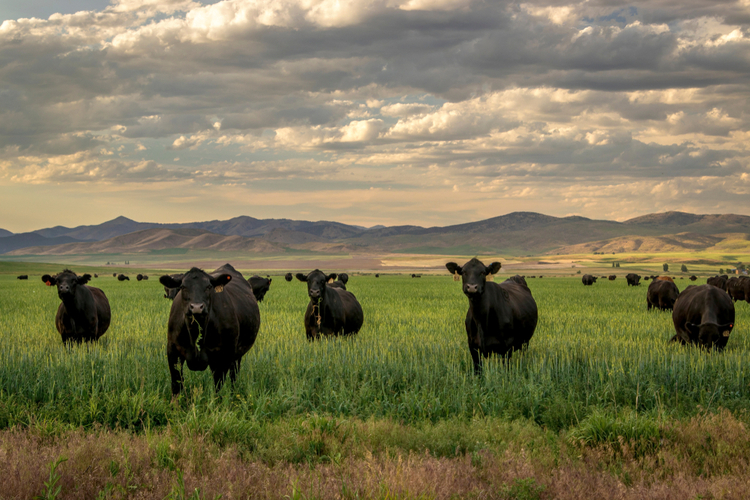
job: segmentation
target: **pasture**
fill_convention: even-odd
[[[302,318],[307,301],[305,284],[276,279],[261,305],[261,328],[255,347],[245,356],[237,383],[215,398],[210,372],[191,372],[185,368],[186,390],[180,409],[171,404],[165,352],[166,324],[170,302],[162,297],[162,288],[156,279],[119,283],[109,275],[92,281],[108,295],[112,309],[112,326],[98,344],[64,347],[52,321],[59,302],[54,289],[45,287],[36,276],[24,283],[7,276],[0,277],[0,301],[4,308],[0,340],[0,427],[41,419],[87,428],[96,424],[127,429],[153,428],[190,417],[185,408],[194,413],[235,420],[314,414],[362,418],[389,418],[408,423],[483,416],[528,419],[554,431],[569,428],[596,411],[652,413],[681,417],[720,407],[732,410],[750,410],[748,367],[750,304],[737,302],[737,325],[724,353],[710,353],[666,342],[674,333],[670,312],[646,312],[645,287],[627,287],[623,279],[584,288],[578,278],[528,280],[539,307],[539,324],[526,352],[517,353],[509,362],[491,360],[480,377],[472,375],[463,322],[468,302],[448,274],[415,280],[402,276],[353,276],[349,287],[362,303],[366,322],[357,337],[310,343],[305,339]]]

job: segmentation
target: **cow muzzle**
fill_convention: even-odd
[[[312,299],[319,299],[321,296],[321,292],[318,288],[318,290],[310,290],[308,293],[309,297]]]
[[[190,303],[189,307],[189,311],[191,315],[195,316],[199,316],[205,314],[206,310],[206,306],[205,303]]]
[[[464,293],[467,295],[472,296],[478,293],[479,293],[479,285],[475,284],[465,284],[464,287]]]

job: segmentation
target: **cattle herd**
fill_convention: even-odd
[[[183,386],[182,366],[186,362],[189,369],[201,371],[210,368],[217,391],[227,376],[234,382],[244,354],[250,350],[256,339],[261,323],[259,305],[271,287],[272,278],[255,275],[247,279],[228,263],[209,273],[195,267],[182,274],[163,275],[158,280],[164,287],[164,297],[172,300],[167,329],[167,354],[173,395],[179,394]],[[500,283],[492,282],[493,277],[501,268],[501,263],[495,261],[488,266],[474,257],[462,266],[450,261],[446,267],[456,280],[462,280],[462,290],[468,300],[465,328],[475,373],[481,373],[481,359],[494,355],[508,357],[528,343],[533,335],[538,321],[538,307],[524,276],[515,275]],[[650,281],[646,294],[647,309],[671,310],[676,333],[670,341],[720,350],[725,347],[734,326],[736,300],[750,301],[750,277],[730,277],[724,275],[708,278],[706,285],[689,285],[681,293],[670,276],[646,276],[643,281]],[[297,273],[296,278],[306,284],[309,301],[304,316],[305,334],[310,341],[331,336],[350,336],[358,333],[364,322],[363,310],[355,295],[345,288],[350,278],[346,273],[328,274],[316,269],[307,274]],[[79,276],[67,269],[54,276],[46,274],[41,279],[49,286],[56,286],[60,300],[54,324],[65,342],[95,341],[107,331],[111,318],[109,302],[102,290],[89,285],[91,274]],[[625,276],[628,286],[640,286],[641,276],[631,273]],[[581,277],[584,286],[593,286],[598,277],[586,274]],[[120,281],[130,280],[125,274],[112,273]],[[286,273],[285,281],[292,282],[293,273]],[[148,280],[147,275],[138,274],[137,281]],[[616,275],[601,277],[613,281]],[[17,279],[29,279],[26,274]]]

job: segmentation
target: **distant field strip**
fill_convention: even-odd
[[[361,418],[384,417],[410,422],[486,416],[528,418],[551,429],[567,429],[598,410],[656,413],[679,417],[697,414],[702,409],[750,410],[750,392],[748,372],[750,304],[737,302],[736,326],[724,353],[711,353],[668,343],[674,332],[669,312],[646,312],[645,287],[627,287],[623,279],[583,288],[579,278],[528,280],[539,307],[539,325],[527,351],[515,355],[507,364],[494,360],[486,364],[484,375],[474,377],[463,324],[468,303],[448,274],[440,277],[352,276],[348,287],[359,299],[366,315],[363,329],[355,338],[311,343],[306,340],[302,320],[307,301],[305,284],[276,277],[261,307],[261,327],[257,343],[244,359],[237,383],[222,390],[221,397],[215,398],[210,372],[186,372],[186,392],[180,405],[171,404],[165,348],[169,305],[155,276],[147,282],[118,282],[109,275],[92,281],[108,295],[112,308],[112,327],[97,344],[65,348],[53,324],[59,301],[55,289],[44,286],[37,275],[22,283],[9,276],[0,276],[0,428],[49,421],[87,427],[99,424],[130,429],[152,428],[190,420],[198,426],[313,413]]]

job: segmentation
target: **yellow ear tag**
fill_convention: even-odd
[[[219,285],[219,286],[214,287],[215,292],[217,293],[221,293],[223,291],[224,287],[223,285]]]
[[[453,281],[457,282],[460,281],[460,275],[456,272],[454,271],[453,277]]]
[[[334,281],[333,277],[332,279],[331,277],[328,281],[328,283],[333,283]]]
[[[727,330],[723,332],[723,336],[725,337],[729,337],[730,336],[730,332],[731,331]]]

